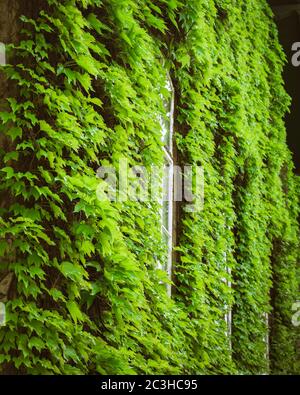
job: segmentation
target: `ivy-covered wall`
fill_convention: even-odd
[[[9,64],[0,70],[11,97],[1,101],[0,190],[0,278],[11,278],[6,297],[7,325],[0,328],[0,372],[5,373],[109,374],[144,373],[151,374],[300,373],[297,328],[292,326],[292,306],[299,296],[298,264],[299,260],[299,182],[293,174],[291,155],[287,147],[283,118],[290,101],[283,88],[282,73],[284,59],[270,9],[265,0],[36,0],[34,6],[22,5],[16,14],[24,15],[15,21],[19,33],[15,45],[7,46]],[[168,297],[164,283],[168,276],[157,268],[165,253],[161,238],[159,205],[155,202],[112,202],[99,200],[96,193],[105,183],[95,176],[99,165],[118,165],[120,157],[127,157],[130,165],[158,166],[164,163],[158,114],[164,114],[164,101],[170,95],[165,88],[166,69],[170,74],[175,90],[175,128],[179,163],[203,166],[205,174],[205,203],[202,212],[187,212],[181,207],[172,299]],[[232,337],[228,337],[225,316],[230,309],[232,313]]]

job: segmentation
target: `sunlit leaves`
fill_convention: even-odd
[[[270,311],[269,293],[272,255],[273,273],[280,279],[275,282],[278,298],[275,302],[278,337],[273,340],[273,357],[278,371],[287,372],[294,356],[292,331],[285,325],[289,320],[289,305],[296,289],[295,265],[299,240],[296,219],[298,212],[297,190],[292,172],[290,155],[286,149],[283,117],[288,101],[281,82],[282,54],[274,37],[274,27],[261,0],[233,5],[231,1],[125,0],[80,0],[64,2],[48,0],[47,10],[37,10],[35,17],[22,17],[24,28],[14,49],[19,62],[4,68],[10,83],[16,86],[0,112],[1,128],[7,146],[0,150],[0,267],[13,274],[12,296],[7,305],[7,327],[0,329],[0,367],[8,362],[17,369],[34,374],[215,373],[266,373],[265,324],[261,315]],[[108,199],[97,199],[96,191],[101,181],[95,175],[100,164],[119,167],[119,159],[126,156],[131,164],[162,165],[161,129],[156,115],[164,113],[163,98],[169,94],[164,87],[168,70],[175,86],[177,143],[180,160],[205,167],[205,203],[203,212],[182,215],[174,271],[174,298],[168,298],[165,290],[166,274],[157,268],[165,253],[161,240],[159,209],[154,202],[111,203]],[[225,313],[235,305],[233,342],[234,360],[226,330]]]

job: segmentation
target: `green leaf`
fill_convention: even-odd
[[[98,75],[98,71],[97,67],[96,67],[92,57],[90,56],[83,55],[79,55],[77,59],[76,57],[76,63],[82,68],[90,74],[94,75],[94,76]]]
[[[11,167],[7,167],[0,169],[0,171],[7,173],[6,174],[6,179],[9,179],[13,177],[15,173],[14,174],[14,169]]]
[[[39,351],[41,351],[44,347],[44,341],[37,337],[31,337],[28,343],[28,347],[31,349],[35,348]]]
[[[77,323],[78,320],[81,321],[83,320],[83,316],[79,308],[77,303],[74,301],[70,301],[66,303],[66,306],[74,322]]]
[[[12,127],[14,128],[10,128],[6,133],[7,135],[11,137],[12,141],[13,141],[17,138],[19,137],[20,139],[22,136],[22,129],[19,127]]]
[[[87,274],[83,268],[77,264],[73,264],[70,262],[63,262],[60,267],[60,269],[62,273],[65,277],[69,278],[75,282],[79,281],[79,282],[83,280],[86,276],[87,278]]]

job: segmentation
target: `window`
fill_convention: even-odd
[[[264,316],[266,327],[267,330],[266,331],[265,341],[266,345],[266,353],[265,355],[268,362],[269,362],[269,352],[270,354],[269,345],[269,317],[268,313],[265,313]]]
[[[5,309],[5,304],[1,302],[0,303],[0,327],[5,325],[5,318],[6,314]]]
[[[226,313],[225,312],[226,331],[226,335],[228,336],[230,343],[230,347],[231,345],[232,325],[232,310],[230,306],[225,305],[225,309]],[[224,260],[226,265],[227,279],[224,279],[226,284],[229,288],[232,288],[231,275],[231,268],[227,266],[227,254],[228,253],[224,252]]]
[[[170,280],[172,276],[172,261],[173,239],[172,233],[173,231],[173,168],[174,165],[173,160],[173,142],[174,108],[174,89],[169,74],[166,81],[166,87],[170,94],[169,100],[164,100],[164,105],[166,112],[166,118],[160,118],[164,157],[164,170],[162,180],[163,186],[162,184],[163,191],[161,205],[161,222],[162,236],[166,247],[167,257],[165,264],[160,266],[160,268],[166,271]],[[171,297],[171,285],[167,284],[167,291]]]
[[[0,42],[0,66],[2,66],[6,65],[6,51],[5,44],[4,44]]]
[[[8,299],[8,296],[11,285],[13,278],[13,274],[11,273],[6,274],[3,276],[0,272],[0,327],[5,325],[5,315],[6,311],[5,308],[5,304]]]
[[[227,333],[228,337],[230,340],[230,347],[231,345],[232,325],[232,311],[231,307],[227,308],[228,309],[226,313],[225,319],[227,326]],[[230,279],[231,276],[231,270],[228,266],[226,269],[226,270]],[[227,280],[227,283],[228,287],[232,288],[232,284],[230,280]]]

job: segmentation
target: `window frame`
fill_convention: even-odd
[[[6,66],[6,45],[2,42],[0,42],[0,66]]]
[[[173,238],[173,206],[174,184],[174,168],[173,147],[174,125],[174,108],[175,96],[174,87],[171,79],[169,73],[167,73],[166,80],[166,87],[170,93],[170,97],[167,102],[165,100],[164,102],[168,119],[168,130],[164,132],[165,126],[163,121],[160,117],[161,131],[161,139],[164,144],[162,148],[164,157],[164,166],[162,178],[162,194],[160,218],[161,220],[161,233],[164,241],[165,236],[167,240],[166,244],[167,248],[167,258],[164,266],[160,264],[160,268],[164,267],[170,281],[172,280],[172,272]],[[171,297],[172,289],[172,285],[168,283],[166,286],[168,295]],[[164,140],[167,133],[167,140],[165,143]]]

